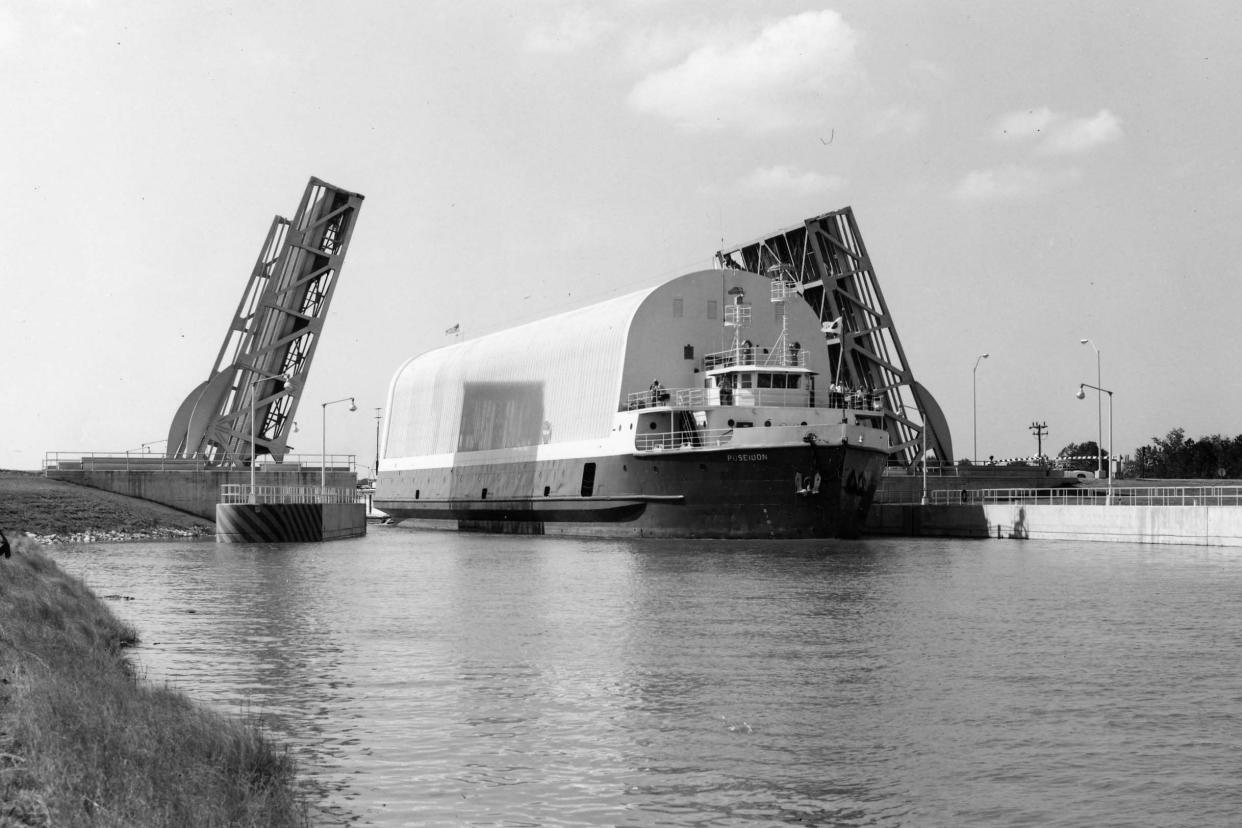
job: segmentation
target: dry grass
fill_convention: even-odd
[[[179,534],[189,531],[201,534],[214,534],[214,523],[160,504],[105,491],[49,479],[35,472],[0,470],[0,526],[11,538],[20,531],[42,536],[63,536],[86,532],[113,532],[132,535]]]
[[[293,826],[306,824],[305,810],[294,790],[294,762],[253,727],[199,707],[173,691],[147,686],[136,679],[123,649],[136,639],[135,631],[115,618],[82,582],[63,573],[28,540],[19,539],[11,559],[0,559],[0,826]]]

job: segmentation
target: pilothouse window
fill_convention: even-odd
[[[789,375],[781,373],[761,373],[757,374],[757,388],[769,388],[780,389],[791,388],[795,389],[799,387],[799,377],[796,375]]]

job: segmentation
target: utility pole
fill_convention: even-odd
[[[1028,428],[1034,432],[1037,439],[1037,458],[1043,458],[1042,445],[1042,437],[1047,434],[1047,423],[1033,422]]]

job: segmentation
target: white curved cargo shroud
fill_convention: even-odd
[[[832,372],[817,317],[803,302],[769,305],[769,280],[742,271],[718,270],[688,274],[652,289],[423,354],[403,364],[392,381],[375,507],[394,517],[449,521],[461,529],[619,536],[816,537],[858,533],[887,458],[888,435],[878,424],[883,412],[850,407],[827,387]],[[756,306],[749,325],[738,332],[723,325],[724,309],[742,290]],[[719,386],[725,373],[740,386],[726,391]],[[719,355],[744,341],[734,360]],[[779,340],[787,344],[778,354],[771,346]]]

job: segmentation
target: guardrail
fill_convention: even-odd
[[[863,392],[817,392],[813,397],[808,389],[753,388],[736,388],[729,390],[717,388],[662,388],[658,395],[649,390],[628,393],[626,400],[627,411],[662,406],[689,408],[705,408],[710,406],[787,407],[815,407],[879,412],[883,410],[884,394]]]
[[[935,490],[930,493],[932,505],[1017,503],[1022,504],[1069,505],[1105,505],[1109,500],[1108,488],[1096,486],[1087,488],[1024,489]],[[1242,486],[1206,487],[1154,487],[1129,486],[1112,489],[1111,505],[1202,506],[1242,506]]]
[[[248,484],[225,484],[220,487],[220,503],[229,504],[244,504],[253,502],[260,504],[350,504],[364,501],[356,488],[303,486],[256,485],[253,490],[255,497],[251,499],[252,487]]]
[[[635,448],[637,452],[672,450],[687,450],[707,448],[717,448],[731,443],[734,429],[705,429],[690,431],[677,431],[635,435]]]
[[[50,451],[44,454],[43,471],[81,471],[133,471],[156,472],[181,471],[232,471],[249,469],[250,455],[235,455],[218,464],[210,464],[200,459],[167,458],[163,455],[138,451],[86,451],[82,452]],[[317,470],[326,466],[327,470],[356,472],[356,455],[286,455],[279,464],[268,456],[259,457],[255,467],[257,473]]]
[[[744,346],[740,348],[704,354],[703,360],[704,369],[709,370],[726,367],[744,366],[767,367],[805,367],[807,363],[807,350],[788,348],[781,362],[781,354],[753,346]]]

